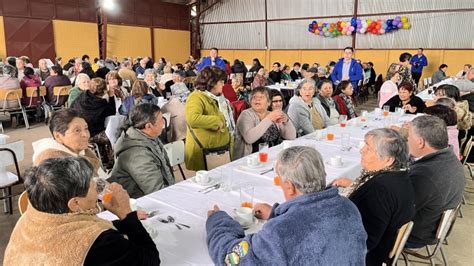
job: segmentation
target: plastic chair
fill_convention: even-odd
[[[20,194],[12,194],[12,186],[22,183],[22,180],[19,168],[18,162],[24,160],[24,144],[23,140],[14,142],[5,144],[0,144],[0,191],[2,191],[2,196],[0,196],[0,200],[4,200],[4,209],[5,213],[13,214],[12,201],[12,197],[19,195]],[[16,171],[16,176],[14,173],[7,171],[6,167],[11,165],[15,165]]]
[[[164,145],[164,147],[166,151],[172,167],[178,165],[178,167],[184,180],[186,180],[181,164],[184,163],[185,155],[185,146],[184,141],[180,140]]]
[[[67,107],[67,98],[69,95],[72,88],[71,84],[66,86],[57,86],[53,88],[53,94],[56,98],[56,100],[53,106],[53,110],[63,109],[61,108],[66,107]],[[65,97],[66,99],[63,104],[61,101],[61,97]]]
[[[18,201],[18,209],[21,215],[26,211],[29,203],[27,191],[23,191],[20,195]]]
[[[439,251],[441,254],[444,265],[447,265],[447,260],[442,247],[445,240],[448,232],[451,226],[456,215],[455,209],[449,209],[444,211],[439,224],[436,235],[436,241],[434,250],[432,252],[428,244],[425,247],[428,255],[425,255],[418,253],[418,250],[416,250],[405,248],[402,253],[405,256],[407,256],[405,260],[408,262],[408,255],[411,255],[421,259],[430,261],[431,265],[436,265],[433,259]]]
[[[0,110],[2,112],[8,112],[10,115],[22,113],[26,128],[29,129],[29,124],[27,115],[25,109],[21,103],[21,99],[23,95],[22,88],[10,90],[0,89],[0,97],[3,101],[3,105]],[[18,103],[18,107],[7,107],[8,101],[17,101]]]
[[[397,261],[399,257],[402,253],[404,247],[412,230],[414,224],[412,220],[399,228],[395,242],[393,247],[389,254],[389,258],[390,258],[392,262],[391,265],[393,266],[397,264]]]
[[[26,90],[26,97],[30,98],[29,99],[29,104],[24,108],[35,108],[41,104],[35,103],[33,102],[33,98],[35,97],[42,98],[42,101],[46,100],[43,98],[46,96],[47,90],[45,86],[41,86],[39,87],[27,87]]]

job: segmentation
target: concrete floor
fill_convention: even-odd
[[[474,183],[468,175],[465,195],[466,201],[466,205],[461,206],[465,218],[458,218],[449,238],[448,245],[443,246],[446,254],[447,254],[449,265],[474,265],[472,258],[474,251],[474,193]],[[10,141],[20,140],[21,139],[25,141],[25,159],[20,163],[21,173],[31,165],[32,151],[31,143],[39,139],[50,136],[49,129],[42,123],[32,125],[29,130],[22,128],[12,129],[6,128],[5,133],[10,136]],[[0,213],[0,265],[3,261],[3,255],[11,233],[20,215],[17,208],[17,198],[14,201],[14,215]],[[375,101],[371,99],[367,102],[356,109],[372,110],[375,106]],[[413,265],[424,265],[419,260],[409,257]],[[176,168],[175,175],[181,181],[181,176]],[[186,176],[193,176],[193,172],[185,171]],[[22,186],[17,186],[14,190],[19,191],[23,190]],[[442,264],[440,255],[436,262],[438,264]],[[398,263],[403,266],[404,262],[401,261]]]

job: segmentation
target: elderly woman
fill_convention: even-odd
[[[423,113],[424,109],[426,106],[422,99],[417,96],[413,94],[414,88],[412,82],[402,82],[398,88],[398,95],[394,96],[385,103],[384,106],[389,106],[392,113],[398,107],[402,108],[405,112],[410,114]]]
[[[406,169],[408,161],[408,150],[407,143],[399,133],[391,129],[382,128],[369,131],[365,136],[364,145],[361,151],[361,164],[363,169],[361,175],[353,181],[347,178],[340,178],[333,181],[333,186],[345,187],[342,194],[349,198],[358,208],[366,231],[368,235],[366,265],[380,265],[384,262],[388,263],[388,255],[395,242],[398,230],[402,225],[412,220],[415,214],[415,193]]]
[[[145,81],[142,81],[139,80],[135,81],[132,87],[131,95],[125,98],[125,99],[122,105],[119,110],[119,113],[123,115],[128,115],[128,114],[133,107],[134,106],[143,103],[151,103],[156,105],[158,104],[158,100],[157,99],[153,94],[149,94],[149,91],[148,86]]]
[[[159,96],[155,93],[159,93],[157,91],[156,74],[154,70],[152,69],[146,69],[144,73],[144,80],[147,84],[149,88],[153,93],[154,95],[158,97]]]
[[[76,99],[81,93],[90,89],[90,80],[89,76],[83,73],[81,73],[76,77],[75,81],[75,85],[77,85],[71,89],[69,94],[68,101],[68,106],[72,106],[73,103]]]
[[[298,135],[301,136],[311,133],[318,129],[321,129],[325,127],[325,121],[322,115],[324,111],[318,100],[312,101],[316,90],[314,81],[310,78],[304,78],[299,84],[296,90],[296,94],[289,100],[288,115],[296,129]]]
[[[263,67],[261,68],[260,68],[256,74],[252,83],[252,88],[260,87],[264,87],[268,85],[268,73]]]
[[[456,102],[455,110],[457,115],[457,126],[459,130],[469,130],[472,125],[472,114],[469,109],[469,105],[467,100],[462,100],[460,94],[459,90],[456,86],[452,85],[445,84],[440,86],[435,89],[433,99],[436,101],[441,98],[444,97],[450,98]]]
[[[317,95],[317,99],[319,99],[324,110],[325,114],[328,118],[328,126],[337,124],[339,121],[339,113],[338,106],[332,97],[333,93],[333,84],[331,80],[327,79],[323,79],[318,83],[319,94]]]
[[[108,90],[113,90],[115,94],[115,97],[119,98],[122,101],[124,101],[125,97],[128,96],[128,92],[126,88],[122,87],[123,81],[118,72],[118,71],[113,70],[113,71],[108,72],[105,78]]]
[[[175,183],[175,177],[167,155],[163,145],[159,139],[164,123],[161,110],[158,106],[146,103],[135,106],[131,112],[120,137],[115,145],[115,153],[117,160],[112,171],[110,180],[119,183],[127,190],[131,197],[136,198],[152,193]]]
[[[236,101],[242,100],[246,100],[248,97],[248,93],[244,86],[243,77],[242,73],[238,73],[233,75],[232,74],[231,83],[226,83],[223,88],[223,93],[225,98],[226,98],[232,103]]]
[[[353,89],[352,84],[351,82],[346,80],[347,81],[342,81],[338,84],[336,89],[334,93],[333,94],[333,98],[337,105],[337,109],[339,110],[339,114],[342,115],[347,115],[347,118],[350,119],[357,117],[352,99]]]
[[[136,211],[131,211],[129,195],[118,184],[112,183],[109,188],[113,195],[111,200],[103,203],[105,208],[120,219],[112,222],[101,219],[95,215],[101,210],[97,204],[97,186],[93,178],[93,167],[86,159],[70,157],[47,159],[38,166],[28,171],[25,177],[25,186],[30,204],[28,208],[16,225],[13,231],[5,253],[4,265],[79,265],[128,264],[132,262],[144,265],[149,264],[156,264],[160,262],[159,253],[153,241],[139,220]]]
[[[2,73],[3,73],[0,77],[0,90],[7,92],[9,90],[19,89],[20,87],[20,83],[18,79],[16,77],[16,68],[10,65],[4,65],[2,68]],[[4,99],[0,99],[0,108],[3,108],[5,105],[5,108],[15,108],[19,107],[19,104],[17,100],[9,100],[5,103]]]
[[[189,90],[184,82],[185,75],[185,71],[180,70],[173,72],[173,80],[174,84],[170,87],[172,95],[181,98],[182,102],[185,102],[186,100],[187,95],[189,94]]]
[[[89,149],[89,141],[90,135],[87,123],[81,114],[77,110],[71,109],[63,109],[53,113],[49,121],[49,129],[52,135],[52,138],[45,138],[32,143],[33,151],[33,165],[37,166],[43,161],[49,158],[58,157],[65,157],[69,156],[82,157],[86,158],[94,167],[95,174],[102,178],[107,178],[107,175],[101,167],[101,163],[95,152]]]
[[[280,91],[275,89],[271,89],[269,93],[271,103],[268,109],[270,111],[280,110],[281,111],[285,110],[285,101],[283,95]]]
[[[459,135],[459,131],[457,127],[457,116],[455,110],[449,107],[441,105],[434,105],[425,109],[425,113],[431,115],[436,116],[442,119],[446,123],[448,136],[448,144],[452,147],[455,154],[460,160],[461,158],[458,137]]]
[[[399,75],[400,65],[394,63],[392,64],[391,64],[387,72],[386,79],[387,80],[383,83],[379,93],[379,107],[382,108],[384,104],[394,96],[398,94],[398,85],[397,85],[400,79],[400,73]]]
[[[268,220],[258,233],[246,235],[240,224],[216,206],[208,212],[208,219],[206,223],[208,250],[215,265],[233,264],[250,265],[365,265],[366,241],[367,236],[364,230],[360,216],[355,206],[347,199],[339,195],[336,188],[326,189],[326,175],[322,155],[313,148],[302,146],[295,146],[284,150],[279,154],[274,170],[281,180],[281,186],[286,202],[280,204],[276,203],[272,206],[264,203],[257,203],[254,210],[256,216],[261,219]]]
[[[267,89],[263,87],[258,87],[251,92],[250,101],[251,108],[244,110],[240,115],[237,121],[236,126],[235,146],[234,159],[242,157],[259,151],[259,143],[268,143],[270,147],[280,144],[283,139],[291,140],[296,138],[296,130],[286,114],[282,110],[267,111],[271,104],[270,96]]]
[[[232,110],[229,101],[222,96],[222,90],[227,77],[226,73],[218,67],[212,66],[203,69],[198,75],[195,84],[195,91],[189,95],[186,105],[186,119],[188,126],[186,138],[185,161],[187,169],[194,170],[201,170],[205,169],[205,163],[203,149],[214,148],[220,148],[231,144],[231,134],[233,134],[235,127]]]

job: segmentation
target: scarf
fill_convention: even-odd
[[[217,102],[219,109],[219,110],[224,116],[226,122],[226,126],[227,126],[231,135],[233,135],[235,130],[235,123],[234,121],[232,108],[230,107],[230,103],[223,95],[217,96],[207,91],[202,92],[209,97]]]
[[[389,171],[397,171],[397,169],[394,169],[390,167],[387,167],[382,169],[373,171],[362,170],[360,176],[354,180],[354,182],[348,187],[344,189],[341,193],[342,196],[346,197],[350,197],[352,193],[374,177],[375,176],[381,173]]]
[[[340,96],[344,101],[347,108],[348,114],[348,118],[351,119],[356,117],[356,115],[352,102],[351,97],[344,95],[346,94],[341,93]]]

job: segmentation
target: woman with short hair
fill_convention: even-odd
[[[22,99],[21,100],[23,105],[25,106],[29,106],[31,100],[32,105],[36,105],[39,102],[41,102],[41,97],[35,96],[34,96],[32,100],[30,97],[27,97],[27,93],[26,88],[29,87],[35,87],[37,88],[41,86],[41,81],[40,77],[36,75],[32,67],[25,67],[24,70],[23,74],[24,74],[23,78],[20,82],[20,85],[22,89],[23,95]],[[32,95],[36,95],[36,93]]]
[[[402,82],[398,88],[398,95],[394,96],[385,103],[384,106],[389,106],[391,112],[394,112],[396,107],[402,108],[405,112],[410,114],[423,113],[426,106],[422,99],[415,95],[414,94],[414,85],[410,82]]]
[[[282,110],[267,111],[271,104],[270,97],[267,89],[263,87],[258,87],[253,90],[250,95],[250,102],[251,108],[244,110],[240,115],[237,121],[236,125],[235,146],[234,159],[243,157],[252,153],[259,152],[259,143],[267,143],[271,147],[280,144],[284,139],[291,140],[296,138],[296,130],[286,114]]]
[[[270,99],[271,103],[268,109],[270,111],[278,110],[283,111],[285,111],[286,105],[285,100],[282,93],[278,90],[274,89],[271,89],[269,93],[270,95]]]
[[[71,89],[69,94],[68,101],[68,106],[72,106],[73,103],[76,99],[81,93],[90,89],[90,79],[88,75],[83,73],[79,73],[81,74],[78,74],[75,80],[75,84],[76,86]]]
[[[158,104],[158,100],[157,99],[154,95],[149,93],[149,89],[147,83],[144,81],[138,80],[136,81],[135,81],[132,87],[131,95],[125,98],[125,99],[122,105],[119,110],[119,113],[123,115],[128,115],[128,114],[133,107],[134,106],[143,103],[151,103],[156,105]]]
[[[107,86],[108,89],[114,91],[116,97],[123,101],[128,94],[129,94],[127,90],[126,89],[122,87],[123,83],[123,81],[118,72],[118,71],[113,70],[113,71],[108,72],[105,78]]]
[[[415,87],[414,81],[412,77],[410,68],[409,67],[410,61],[412,57],[413,56],[409,53],[405,52],[400,55],[399,60],[400,70],[399,68],[400,79],[400,83],[407,82],[411,83],[413,87],[414,85]]]
[[[353,89],[351,82],[347,81],[342,81],[338,84],[336,89],[334,93],[333,94],[334,101],[336,102],[339,112],[340,115],[347,115],[347,118],[350,119],[357,117],[352,99]]]
[[[46,99],[49,104],[55,105],[56,103],[56,96],[54,96],[54,87],[61,86],[67,86],[71,85],[71,81],[67,76],[63,75],[63,70],[60,65],[55,65],[51,67],[50,76],[48,76],[44,82],[44,85],[47,89],[47,95]],[[62,105],[66,102],[68,97],[66,96],[60,96],[58,105]]]
[[[455,110],[457,115],[457,125],[458,129],[463,130],[469,130],[472,125],[472,114],[469,109],[469,104],[467,100],[462,100],[459,90],[455,85],[445,84],[438,87],[434,89],[434,95],[433,99],[436,101],[442,97],[446,97],[451,99],[456,102],[456,106]]]
[[[155,244],[139,220],[136,211],[131,211],[129,195],[120,185],[114,183],[107,188],[112,192],[112,200],[103,202],[104,207],[120,219],[112,222],[96,217],[100,210],[97,201],[98,193],[96,189],[97,185],[93,178],[93,166],[86,160],[82,158],[68,157],[47,159],[37,166],[28,171],[25,176],[25,186],[29,202],[28,208],[17,223],[11,235],[5,254],[4,265],[83,265],[126,264],[155,265],[160,263],[159,253]]]

